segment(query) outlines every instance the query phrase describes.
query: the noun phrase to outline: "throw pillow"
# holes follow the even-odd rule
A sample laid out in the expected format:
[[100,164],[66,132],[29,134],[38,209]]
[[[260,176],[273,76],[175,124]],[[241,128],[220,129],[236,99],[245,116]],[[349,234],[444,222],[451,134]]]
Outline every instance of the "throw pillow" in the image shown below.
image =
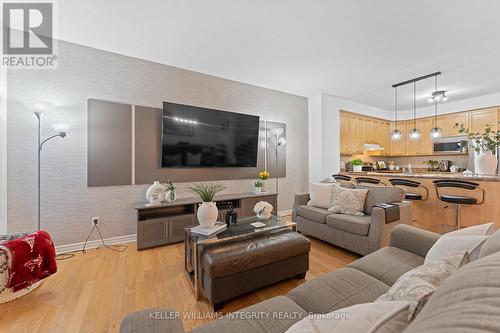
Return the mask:
[[467,252],[463,252],[446,258],[441,258],[420,266],[403,274],[394,284],[387,293],[376,299],[375,302],[400,301],[410,302],[409,315],[408,319],[411,321],[425,304],[434,291],[444,280],[461,267],[470,261]]
[[312,315],[301,320],[289,328],[286,333],[303,333],[307,332],[316,333],[343,333],[347,332],[351,333],[378,333],[401,332],[408,326],[408,302],[383,302],[379,303],[370,303],[358,304],[329,313],[325,314]]
[[338,184],[332,183],[312,183],[310,186],[310,199],[307,205],[322,208],[329,209],[330,205],[332,193],[332,188]]
[[487,256],[496,252],[500,251],[500,230],[499,230],[495,232],[495,233],[488,237],[488,238],[483,244],[480,249],[479,258],[481,258]]
[[367,189],[349,189],[338,186],[332,188],[331,206],[328,210],[335,213],[360,216],[364,215],[363,209],[365,201],[366,196],[368,191]]
[[472,226],[447,233],[441,236],[428,252],[425,259],[425,263],[443,257],[449,256],[453,254],[459,253],[465,250],[469,253],[471,261],[479,258],[480,251],[483,244],[488,237],[494,230],[494,223],[487,223],[482,225]]

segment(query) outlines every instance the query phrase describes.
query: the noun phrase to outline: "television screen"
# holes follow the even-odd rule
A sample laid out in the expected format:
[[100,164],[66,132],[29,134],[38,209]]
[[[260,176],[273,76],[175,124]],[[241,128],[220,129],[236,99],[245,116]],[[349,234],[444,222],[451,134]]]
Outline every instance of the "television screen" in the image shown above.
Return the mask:
[[259,117],[255,116],[172,103],[163,102],[162,151],[162,167],[256,167],[257,161],[259,126]]

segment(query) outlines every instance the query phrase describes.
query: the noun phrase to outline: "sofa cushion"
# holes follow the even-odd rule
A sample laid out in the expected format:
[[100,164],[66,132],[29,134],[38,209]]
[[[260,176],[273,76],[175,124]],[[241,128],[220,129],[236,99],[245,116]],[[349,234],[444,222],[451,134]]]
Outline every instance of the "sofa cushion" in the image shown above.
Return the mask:
[[371,219],[371,216],[367,215],[361,216],[350,215],[340,214],[332,214],[326,217],[326,224],[334,228],[338,229],[355,234],[364,236],[368,235],[369,228]]
[[387,285],[392,286],[399,277],[405,273],[423,264],[424,262],[424,258],[407,251],[394,247],[384,247],[348,265],[348,267],[357,269],[381,281]]
[[403,200],[406,192],[402,189],[397,187],[383,187],[367,186],[357,185],[356,188],[361,188],[368,189],[368,192],[366,196],[364,207],[364,213],[370,215],[372,210],[375,205],[382,203],[399,202]]
[[282,296],[278,296],[240,310],[196,328],[190,331],[190,333],[230,333],[234,332],[243,333],[271,333],[284,332],[296,322],[307,316],[308,313],[288,297]]
[[143,332],[147,333],[156,332],[185,333],[181,319],[181,313],[171,309],[165,308],[150,308],[132,313],[126,316],[122,321],[120,326],[119,333],[134,333]]
[[204,250],[201,256],[201,263],[203,267],[203,271],[209,275],[212,279],[221,277],[248,270],[268,264],[296,256],[308,253],[310,249],[310,241],[306,238],[296,232],[289,231],[283,233],[271,235],[259,238],[254,238],[244,241],[231,243],[210,247]]
[[301,285],[289,292],[288,296],[307,311],[314,313],[327,313],[356,304],[372,302],[381,295],[388,291],[389,286],[371,276],[356,269],[345,267],[322,275],[306,283]]
[[315,207],[304,205],[300,206],[299,206],[297,211],[297,215],[319,223],[326,223],[326,217],[332,213],[330,212],[326,209]]
[[500,251],[500,230],[497,230],[495,233],[488,237],[488,238],[483,244],[480,251],[479,256],[481,258],[487,256],[496,252]]
[[425,332],[430,333],[453,332],[500,332],[500,251],[466,265],[443,282],[433,295],[429,299],[427,303],[409,326],[404,332],[409,333]]

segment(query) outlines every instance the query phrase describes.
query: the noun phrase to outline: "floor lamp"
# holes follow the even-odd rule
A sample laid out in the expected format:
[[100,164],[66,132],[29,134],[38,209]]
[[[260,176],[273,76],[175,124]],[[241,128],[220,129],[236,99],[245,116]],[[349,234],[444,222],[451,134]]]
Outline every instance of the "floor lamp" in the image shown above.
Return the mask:
[[[286,143],[286,139],[282,136],[284,129],[282,128],[272,128],[271,132],[275,137],[275,173],[276,181],[275,186],[276,194],[279,195],[279,188],[278,163],[279,159],[278,158],[278,151],[279,147],[284,146]],[[278,211],[277,206],[276,208],[276,214]]]
[[[56,134],[46,138],[47,139],[42,140],[41,134],[41,120],[44,113],[41,111],[34,112],[38,120],[38,155],[38,187],[37,206],[38,210],[37,215],[37,229],[39,232],[41,228],[40,215],[40,185],[41,173],[40,169],[41,161],[41,152],[44,144],[50,140],[54,138],[58,137],[65,138],[70,125],[65,124],[55,124],[52,126]],[[42,104],[38,104],[37,109],[42,109],[46,110],[51,106],[46,103]]]

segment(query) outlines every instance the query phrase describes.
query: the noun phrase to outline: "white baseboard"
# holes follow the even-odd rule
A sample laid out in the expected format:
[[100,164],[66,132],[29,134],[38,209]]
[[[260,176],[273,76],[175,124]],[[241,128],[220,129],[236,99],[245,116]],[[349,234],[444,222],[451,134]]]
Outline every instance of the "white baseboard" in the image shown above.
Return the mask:
[[[105,245],[113,245],[134,242],[138,239],[136,234],[132,234],[130,235],[121,236],[104,239]],[[80,242],[82,243],[77,243],[64,245],[56,246],[56,254],[68,253],[71,252],[82,251],[84,242]],[[98,247],[102,244],[101,240],[92,240],[87,243],[86,249],[94,249]]]
[[287,216],[292,214],[292,209],[287,209],[289,210],[284,210],[278,211],[278,215],[281,216]]

